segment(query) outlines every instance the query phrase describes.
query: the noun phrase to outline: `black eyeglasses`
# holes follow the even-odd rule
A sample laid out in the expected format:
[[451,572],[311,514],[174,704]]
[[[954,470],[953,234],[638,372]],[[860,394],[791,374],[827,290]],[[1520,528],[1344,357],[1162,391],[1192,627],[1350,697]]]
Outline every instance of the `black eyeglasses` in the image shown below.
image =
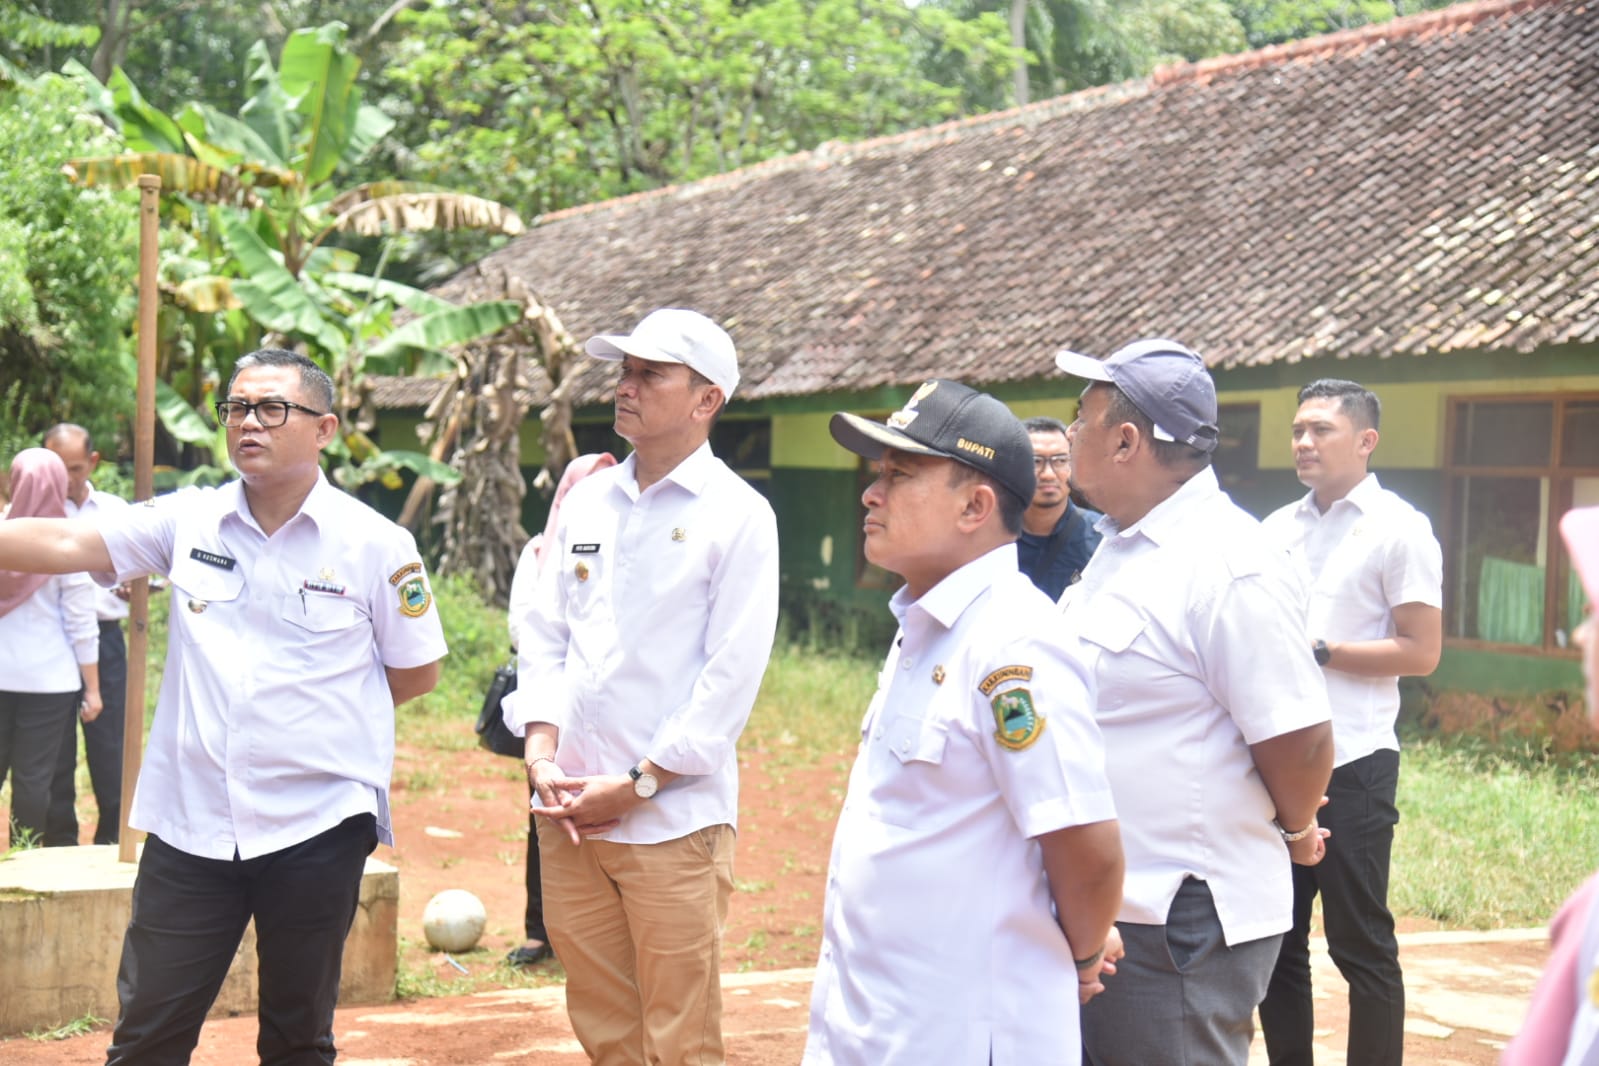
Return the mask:
[[238,428],[253,411],[262,428],[275,428],[283,425],[287,422],[290,409],[298,410],[316,417],[322,417],[325,413],[300,404],[283,400],[268,400],[255,403],[249,403],[237,401],[221,401],[214,404],[218,420],[224,427]]
[[1069,454],[1059,454],[1052,456],[1034,456],[1035,472],[1041,472],[1046,465],[1052,468],[1057,473],[1065,472],[1069,465]]

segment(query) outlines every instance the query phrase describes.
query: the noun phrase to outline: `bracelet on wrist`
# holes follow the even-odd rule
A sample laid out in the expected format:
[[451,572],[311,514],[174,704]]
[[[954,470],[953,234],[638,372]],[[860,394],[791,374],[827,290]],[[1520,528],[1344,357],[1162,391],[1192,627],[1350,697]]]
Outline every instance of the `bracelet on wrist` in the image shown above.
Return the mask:
[[1085,958],[1080,959],[1074,958],[1074,966],[1079,971],[1090,969],[1102,960],[1105,952],[1103,944],[1096,952]]
[[554,764],[556,760],[552,755],[544,754],[540,754],[528,760],[527,765],[530,770],[535,765],[541,762],[547,761]]
[[1273,824],[1281,835],[1285,843],[1295,843],[1309,836],[1317,827],[1317,821],[1313,817],[1309,824],[1303,829],[1296,831],[1290,831],[1277,820],[1273,818]]

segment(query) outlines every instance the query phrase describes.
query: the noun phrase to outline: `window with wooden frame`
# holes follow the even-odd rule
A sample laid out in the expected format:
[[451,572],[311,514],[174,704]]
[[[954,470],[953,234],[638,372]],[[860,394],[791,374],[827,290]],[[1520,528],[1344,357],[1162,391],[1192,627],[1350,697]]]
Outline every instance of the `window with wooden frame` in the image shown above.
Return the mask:
[[1445,568],[1445,635],[1451,642],[1545,653],[1565,651],[1588,605],[1557,531],[1559,518],[1569,508],[1599,504],[1599,393],[1453,398],[1449,403],[1446,448],[1447,517],[1443,537]]

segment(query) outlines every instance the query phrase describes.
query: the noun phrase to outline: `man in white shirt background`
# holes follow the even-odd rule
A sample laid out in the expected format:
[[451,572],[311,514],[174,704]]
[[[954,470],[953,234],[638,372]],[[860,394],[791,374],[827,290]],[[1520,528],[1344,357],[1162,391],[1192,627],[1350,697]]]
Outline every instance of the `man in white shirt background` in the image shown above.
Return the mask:
[[1307,589],[1284,552],[1271,546],[1259,523],[1222,493],[1209,460],[1219,438],[1215,387],[1199,355],[1168,339],[1131,343],[1103,361],[1065,351],[1056,356],[1059,369],[1090,381],[1069,434],[1072,485],[1103,514],[1101,544],[1082,576],[1060,599],[1064,629],[1095,647],[1096,710],[1127,861],[1124,901],[1117,922],[1127,956],[1083,1009],[1083,1044],[1090,1066],[1244,1066],[1253,1033],[1253,1019],[1293,913],[1290,861],[1316,863],[1324,845],[1314,817],[1332,766],[1332,735],[1324,685],[1304,641]]
[[[121,778],[127,668],[125,638],[122,625],[129,612],[126,586],[111,589],[95,586],[95,606],[99,629],[99,668],[103,713],[82,723],[85,758],[98,810],[93,844],[117,844],[121,817]],[[98,520],[103,514],[128,507],[127,500],[95,489],[89,479],[101,460],[87,429],[75,424],[61,422],[45,432],[41,444],[61,457],[68,472],[66,516]],[[75,811],[76,727],[72,725],[65,734],[55,774],[45,836],[46,846],[74,845],[78,843],[78,824]]]
[[863,493],[865,557],[906,580],[889,605],[902,625],[880,672],[834,837],[805,1061],[820,1066],[1078,1066],[1082,1062],[1075,1000],[1097,994],[1121,949],[1107,940],[1122,893],[1122,853],[1081,645],[1060,639],[1052,602],[1017,569],[1015,543],[1033,487],[1033,451],[1024,428],[1000,401],[950,380],[927,382],[883,425],[843,412],[832,417],[831,433],[842,446],[878,463],[878,476]]
[[1328,951],[1349,986],[1348,1062],[1353,1066],[1396,1066],[1402,1061],[1405,996],[1392,915],[1386,904],[1400,754],[1394,723],[1400,706],[1398,677],[1430,674],[1439,661],[1442,642],[1442,552],[1425,515],[1381,485],[1367,467],[1379,440],[1380,402],[1373,392],[1354,382],[1325,378],[1301,388],[1291,435],[1296,474],[1310,492],[1266,518],[1265,529],[1307,573],[1312,587],[1307,638],[1324,673],[1334,719],[1335,763],[1320,823],[1331,831],[1326,860],[1314,868],[1294,867],[1295,922],[1285,941],[1260,1017],[1272,1066],[1313,1066],[1313,1008],[1308,940],[1314,899],[1320,894]]
[[720,988],[721,935],[731,894],[738,783],[736,749],[770,655],[777,620],[778,566],[776,518],[766,500],[711,452],[708,434],[739,379],[732,338],[711,320],[693,311],[669,308],[650,312],[630,334],[593,336],[587,354],[622,364],[615,395],[615,430],[634,447],[625,461],[582,480],[568,493],[520,634],[519,698],[505,703],[507,726],[522,734],[539,833],[546,927],[567,975],[567,1011],[580,1044],[597,1065],[724,1062]]

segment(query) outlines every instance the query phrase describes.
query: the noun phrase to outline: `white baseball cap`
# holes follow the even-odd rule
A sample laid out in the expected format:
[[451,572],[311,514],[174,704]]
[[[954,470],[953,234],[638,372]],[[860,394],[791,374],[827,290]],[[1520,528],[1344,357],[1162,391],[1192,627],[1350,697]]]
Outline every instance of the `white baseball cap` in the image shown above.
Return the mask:
[[731,337],[711,319],[695,311],[675,308],[662,308],[651,312],[628,334],[604,334],[591,337],[583,346],[589,356],[617,362],[628,355],[654,362],[680,363],[699,373],[722,390],[724,401],[730,399],[739,381],[736,352]]

